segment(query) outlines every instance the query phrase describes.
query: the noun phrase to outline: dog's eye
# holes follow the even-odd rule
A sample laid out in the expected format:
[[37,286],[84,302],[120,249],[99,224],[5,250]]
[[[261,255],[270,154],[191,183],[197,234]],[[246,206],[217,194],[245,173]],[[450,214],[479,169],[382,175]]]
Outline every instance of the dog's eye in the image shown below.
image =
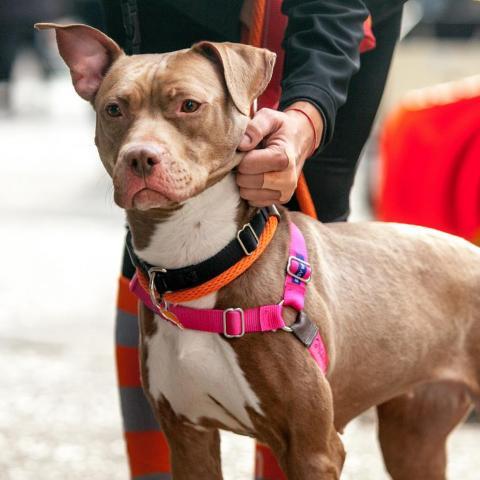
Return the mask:
[[122,113],[120,107],[117,103],[111,103],[106,106],[106,111],[109,116],[114,117],[118,117],[122,116]]
[[196,111],[197,111],[200,106],[200,103],[195,101],[191,99],[188,99],[183,102],[181,107],[181,111],[185,113],[192,113]]

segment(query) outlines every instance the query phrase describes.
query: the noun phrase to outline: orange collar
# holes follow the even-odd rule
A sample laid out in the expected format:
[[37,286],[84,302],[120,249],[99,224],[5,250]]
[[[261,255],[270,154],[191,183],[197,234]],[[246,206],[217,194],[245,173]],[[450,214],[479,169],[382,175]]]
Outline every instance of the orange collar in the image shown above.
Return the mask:
[[[246,271],[260,256],[264,251],[274,236],[279,220],[277,216],[271,216],[267,221],[261,236],[260,235],[258,246],[252,254],[244,257],[238,262],[219,275],[200,285],[192,288],[178,291],[165,293],[161,299],[173,304],[195,300],[219,290],[230,283]],[[136,272],[140,284],[145,291],[150,292],[150,288],[148,279],[141,270],[137,268]]]

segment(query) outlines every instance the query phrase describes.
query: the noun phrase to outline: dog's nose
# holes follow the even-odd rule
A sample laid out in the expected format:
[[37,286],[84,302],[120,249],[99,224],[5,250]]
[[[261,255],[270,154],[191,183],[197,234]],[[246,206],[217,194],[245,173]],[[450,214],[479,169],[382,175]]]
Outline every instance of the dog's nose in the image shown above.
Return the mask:
[[130,149],[125,156],[125,160],[128,166],[134,174],[140,177],[146,177],[151,174],[154,166],[160,162],[160,152],[144,146]]

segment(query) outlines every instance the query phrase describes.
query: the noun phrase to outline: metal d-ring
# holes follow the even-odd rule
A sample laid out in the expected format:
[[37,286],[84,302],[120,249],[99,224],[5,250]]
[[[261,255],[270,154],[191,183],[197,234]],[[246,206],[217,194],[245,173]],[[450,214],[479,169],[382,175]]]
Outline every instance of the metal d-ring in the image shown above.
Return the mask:
[[[286,332],[291,333],[293,332],[293,329],[290,327],[286,325],[282,326],[284,327],[280,327],[281,330]],[[278,304],[279,306],[283,306],[285,300],[283,298]]]
[[[159,267],[152,267],[148,270],[149,280],[149,293],[152,304],[161,312],[164,310],[168,310],[168,302],[156,291],[155,280],[156,273],[160,272],[161,273],[166,273],[166,269]],[[156,297],[158,293],[158,298]]]

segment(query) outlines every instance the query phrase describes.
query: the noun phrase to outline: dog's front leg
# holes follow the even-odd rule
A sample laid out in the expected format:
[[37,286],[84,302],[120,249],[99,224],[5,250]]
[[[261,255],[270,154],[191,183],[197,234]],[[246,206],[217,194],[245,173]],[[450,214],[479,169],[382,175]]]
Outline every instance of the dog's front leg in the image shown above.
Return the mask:
[[150,391],[150,381],[148,363],[148,355],[149,351],[148,342],[157,330],[156,320],[151,312],[140,304],[139,313],[141,341],[140,339],[141,368],[142,384],[153,411],[165,434],[170,448],[171,467],[174,480],[198,480],[202,479],[215,480],[222,480],[220,453],[220,440],[218,430],[192,426],[191,424],[185,422],[183,417],[176,414],[169,402],[164,396],[154,398]]
[[297,432],[293,434],[290,445],[287,452],[285,469],[288,480],[339,480],[345,457],[345,451],[341,440],[334,427],[333,422],[327,424],[321,424],[321,428],[315,428],[314,434],[307,435],[303,432],[300,434]]
[[180,422],[169,423],[167,426],[163,421],[163,426],[170,448],[172,475],[174,480],[198,480],[202,479],[215,480],[222,480],[220,449],[220,438],[218,430],[212,429],[200,430]]
[[290,409],[286,431],[281,442],[269,442],[282,468],[289,480],[338,480],[344,463],[345,453],[342,442],[334,426],[333,403],[330,387],[326,379],[320,372],[310,371],[310,375],[317,375],[317,382],[311,382],[307,392],[300,396],[292,403],[294,407]]
[[332,424],[328,431],[322,432],[322,439],[316,438],[304,438],[298,443],[295,441],[289,449],[286,468],[288,480],[339,480],[345,457],[345,453],[343,445],[338,434],[335,430]]

